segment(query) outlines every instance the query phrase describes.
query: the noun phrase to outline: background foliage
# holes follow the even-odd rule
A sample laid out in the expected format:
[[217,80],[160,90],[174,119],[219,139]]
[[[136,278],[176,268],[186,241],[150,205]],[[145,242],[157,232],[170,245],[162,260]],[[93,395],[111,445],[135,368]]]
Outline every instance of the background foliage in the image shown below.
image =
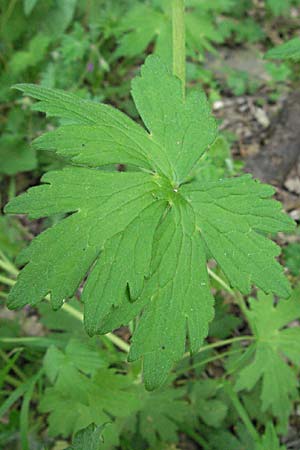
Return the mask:
[[[0,377],[1,395],[0,449],[120,449],[125,450],[191,448],[218,450],[268,450],[299,448],[299,382],[300,346],[299,231],[292,233],[284,244],[282,261],[293,291],[289,299],[285,300],[254,290],[249,297],[231,289],[224,273],[210,261],[210,277],[216,305],[216,315],[210,326],[208,339],[199,352],[191,357],[187,355],[178,363],[163,386],[147,393],[141,380],[141,362],[127,363],[128,340],[136,325],[134,321],[113,335],[89,338],[83,329],[80,293],[59,311],[52,311],[47,300],[14,313],[5,308],[6,297],[22,266],[16,255],[38,234],[65,216],[61,213],[31,222],[22,216],[8,216],[0,214],[0,295],[3,300],[0,317]],[[39,83],[42,87],[64,89],[82,99],[108,103],[117,107],[139,122],[137,110],[130,96],[130,84],[149,52],[158,55],[169,65],[171,60],[171,1],[105,0],[0,0],[0,161],[1,207],[38,181],[47,170],[68,168],[69,162],[64,153],[56,154],[46,145],[31,145],[31,141],[44,133],[69,124],[67,118],[47,117],[36,112],[37,106],[28,94],[23,97],[10,86],[21,82]],[[274,103],[286,92],[297,88],[299,81],[299,0],[265,0],[187,0],[187,88],[190,93],[202,86],[213,108],[226,98],[257,96],[259,102]],[[236,137],[224,130],[202,160],[199,177],[208,183],[241,174],[243,164],[231,149]],[[230,49],[232,53],[251,48],[269,76],[263,81],[248,71],[227,66],[222,55]],[[131,172],[131,167],[110,164],[108,170]]]

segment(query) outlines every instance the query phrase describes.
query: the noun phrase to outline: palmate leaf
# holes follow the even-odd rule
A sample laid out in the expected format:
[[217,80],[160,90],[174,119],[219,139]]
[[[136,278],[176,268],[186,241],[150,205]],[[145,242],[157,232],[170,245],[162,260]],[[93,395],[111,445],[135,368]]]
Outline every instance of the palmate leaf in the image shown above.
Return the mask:
[[[140,397],[138,385],[134,385],[132,376],[118,374],[115,369],[109,369],[101,357],[96,358],[97,350],[91,350],[80,341],[71,341],[64,352],[53,346],[48,349],[44,361],[44,370],[51,384],[44,392],[39,403],[39,411],[48,413],[49,435],[68,437],[93,423],[99,426],[107,423],[102,433],[104,442],[101,448],[106,449],[115,448],[119,442],[119,435],[124,424],[131,415],[136,414],[142,406],[142,401]],[[79,359],[76,350],[81,351],[87,347],[87,356],[82,353]]]
[[[133,336],[129,359],[133,360],[143,357],[145,382],[148,389],[153,389],[163,382],[172,366],[183,355],[188,334],[188,348],[195,353],[208,333],[208,325],[213,316],[213,303],[206,267],[206,247],[219,264],[232,285],[247,294],[254,283],[267,292],[274,292],[284,297],[289,296],[289,286],[275,257],[280,249],[264,235],[293,229],[293,221],[283,214],[279,203],[269,199],[273,192],[272,188],[255,181],[248,176],[215,182],[202,181],[195,176],[201,163],[199,159],[215,140],[216,126],[203,93],[191,93],[184,101],[180,81],[172,75],[158,57],[148,57],[140,75],[133,81],[132,95],[148,132],[111,106],[81,100],[72,95],[31,85],[22,85],[18,88],[39,100],[36,109],[52,115],[67,118],[70,123],[39,138],[36,145],[48,150],[55,150],[69,159],[73,166],[43,176],[43,184],[14,199],[5,209],[10,213],[27,213],[32,219],[60,213],[67,214],[64,219],[37,237],[20,256],[19,263],[25,265],[8,299],[9,308],[18,308],[28,303],[35,306],[49,292],[53,307],[58,308],[71,297],[85,278],[82,298],[84,302],[85,327],[90,335],[107,332],[139,316],[138,326]],[[102,171],[99,167],[113,163],[130,164],[136,171],[122,173]]]
[[219,386],[217,380],[209,379],[204,379],[191,383],[191,388],[189,394],[191,406],[193,410],[193,414],[189,414],[189,421],[194,422],[193,427],[198,428],[198,422],[196,418],[200,418],[207,426],[215,428],[221,428],[223,422],[228,413],[227,405],[219,398],[218,393]]
[[180,429],[180,425],[189,414],[189,406],[184,397],[187,391],[183,388],[174,388],[168,386],[153,392],[142,395],[142,407],[136,416],[136,420],[133,424],[132,431],[134,434],[136,425],[139,433],[142,437],[149,445],[151,449],[159,448],[160,443],[168,444],[178,442],[178,433]]
[[[115,57],[137,57],[144,53],[149,45],[153,43],[155,54],[160,56],[165,62],[170,62],[172,57],[172,50],[170,45],[172,38],[172,10],[170,0],[160,0],[150,4],[137,2],[123,17],[117,30],[119,35],[119,44],[115,53]],[[213,15],[203,10],[202,5],[194,4],[187,10],[186,17],[186,37],[187,51],[189,55],[193,56],[205,50],[214,51],[213,44],[223,42],[223,36],[214,20]]]
[[261,379],[262,383],[261,398],[263,411],[271,411],[275,417],[279,418],[282,426],[286,426],[292,406],[292,402],[297,392],[297,376],[293,367],[289,366],[288,361],[299,367],[300,361],[300,326],[285,328],[289,323],[300,318],[300,290],[299,286],[288,300],[281,300],[275,307],[273,296],[260,293],[257,300],[251,299],[250,308],[247,314],[252,329],[257,339],[251,346],[253,357],[251,362],[239,372],[236,388],[240,390],[244,389],[251,390]]

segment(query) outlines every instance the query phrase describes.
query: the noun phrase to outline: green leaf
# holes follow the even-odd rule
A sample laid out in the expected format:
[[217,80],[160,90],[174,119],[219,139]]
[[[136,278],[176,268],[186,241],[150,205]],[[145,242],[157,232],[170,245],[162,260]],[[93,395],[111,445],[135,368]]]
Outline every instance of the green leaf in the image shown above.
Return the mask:
[[[147,63],[141,68],[141,76],[134,79],[132,85],[132,93],[135,103],[144,123],[150,132],[153,141],[163,148],[171,162],[173,167],[175,182],[180,184],[191,175],[193,169],[208,146],[212,144],[216,137],[216,124],[214,119],[211,115],[210,109],[203,92],[192,91],[184,101],[182,97],[182,87],[179,79],[175,77],[163,66],[158,58],[147,58]],[[198,126],[201,120],[201,127]]]
[[8,70],[13,79],[17,77],[28,68],[36,66],[43,61],[46,52],[51,42],[51,38],[45,34],[41,33],[37,33],[29,42],[26,50],[15,51],[8,64]]
[[[124,56],[129,57],[136,57],[144,52],[152,41],[157,39],[157,47],[161,55],[165,53],[165,49],[170,48],[168,44],[168,36],[171,43],[171,26],[169,18],[161,10],[153,8],[146,4],[138,3],[132,7],[122,19],[118,28],[118,32],[120,36],[119,40],[119,44],[115,54],[116,57],[120,57]],[[165,37],[167,42],[165,42],[163,48],[159,48],[161,47],[160,43],[163,43],[161,35]],[[166,50],[170,57],[171,55],[171,51]],[[145,21],[145,16],[148,19]]]
[[[40,100],[35,109],[68,119],[70,124],[40,138],[36,145],[57,151],[70,159],[71,167],[46,174],[42,179],[43,184],[12,200],[6,208],[8,213],[27,214],[33,219],[62,213],[64,218],[39,236],[20,254],[19,263],[25,265],[9,295],[9,308],[18,308],[27,304],[36,305],[48,293],[54,308],[58,309],[83,284],[83,294],[85,327],[90,335],[111,331],[139,316],[138,325],[133,335],[129,360],[143,359],[144,376],[147,389],[154,389],[164,381],[173,365],[184,353],[188,335],[188,348],[193,353],[197,351],[208,332],[208,326],[213,317],[213,303],[206,266],[207,252],[215,258],[232,285],[247,295],[254,284],[266,291],[289,296],[289,285],[282,273],[282,268],[274,259],[281,250],[264,234],[293,230],[294,222],[282,213],[280,204],[269,199],[275,190],[252,180],[250,176],[210,182],[195,178],[201,164],[200,158],[215,140],[216,126],[203,93],[193,93],[183,100],[180,81],[172,75],[158,57],[148,57],[140,75],[134,80],[132,90],[134,100],[148,131],[112,107],[82,100],[71,94],[29,85],[18,85],[23,92]],[[135,171],[121,173],[100,170],[102,166],[112,162],[130,164]]]
[[[115,53],[115,57],[136,57],[146,52],[149,45],[154,42],[154,53],[162,58],[166,64],[171,64],[172,52],[171,48],[172,36],[171,18],[172,12],[171,5],[169,0],[164,0],[150,5],[143,3],[135,4],[123,17],[117,30],[119,35],[119,44]],[[215,51],[212,44],[223,42],[223,36],[215,20],[213,15],[203,11],[203,5],[199,6],[199,2],[186,10],[186,41],[187,51],[190,56],[197,56],[199,52],[208,51]]]
[[64,32],[71,22],[75,12],[77,0],[65,0],[62,2],[55,2],[48,12],[43,23],[43,27],[46,33],[57,38],[58,35]]
[[[190,395],[190,399],[193,410],[195,417],[199,417],[206,425],[212,427],[217,428],[221,427],[222,423],[226,417],[228,410],[226,405],[218,396],[218,381],[211,379],[207,379],[205,380],[199,380],[193,383],[192,384],[192,389]],[[196,426],[197,429],[197,423]]]
[[205,153],[201,159],[201,165],[199,164],[197,175],[201,180],[206,181],[217,181],[222,178],[225,178],[233,173],[233,162],[231,158],[230,146],[227,140],[222,136],[218,136],[210,148],[209,152]]
[[[247,430],[241,422],[236,422],[238,423],[234,423],[234,429],[235,435],[230,431],[222,429],[215,429],[207,434],[206,438],[211,446],[213,450],[251,450],[255,450],[255,445],[249,434]],[[266,448],[263,450],[271,450],[271,448]]]
[[16,255],[22,248],[24,245],[22,231],[19,229],[15,219],[8,216],[4,216],[0,215],[0,247],[1,251],[5,253],[12,260]]
[[105,425],[98,426],[93,423],[87,427],[77,432],[72,442],[72,446],[67,448],[66,450],[100,450],[102,447],[102,435]]
[[268,7],[275,16],[279,16],[282,15],[288,11],[291,5],[290,4],[290,0],[285,0],[284,2],[281,0],[267,0],[267,5]]
[[277,450],[286,450],[286,446],[281,446],[277,435],[276,431],[272,422],[268,422],[265,432],[265,433],[262,438],[260,443],[255,447],[255,450],[264,450],[268,449]]
[[[88,356],[88,360],[82,356],[78,359],[78,353],[70,354],[70,348],[64,353],[52,346],[47,352],[45,358],[45,366],[46,372],[53,386],[46,389],[39,406],[40,412],[49,412],[49,435],[67,437],[93,423],[100,425],[111,422],[103,431],[104,443],[103,448],[110,448],[109,443],[118,444],[119,430],[118,420],[123,421],[140,408],[141,402],[137,386],[134,386],[132,377],[117,374],[115,370],[104,367],[96,370],[96,358]],[[100,359],[100,367],[102,363]]]
[[283,252],[285,259],[286,266],[291,272],[294,276],[298,276],[300,272],[300,242],[289,243],[285,248],[284,246]]
[[[30,217],[35,218],[61,213],[75,212],[68,217],[43,233],[22,253],[19,259],[21,264],[29,262],[23,270],[15,287],[11,292],[10,307],[19,307],[25,305],[30,297],[29,303],[33,305],[39,302],[47,293],[51,292],[51,300],[54,307],[59,308],[65,298],[70,298],[88,271],[93,267],[93,272],[98,270],[96,262],[104,245],[108,246],[112,242],[119,244],[120,236],[133,226],[138,226],[150,209],[161,209],[163,201],[154,202],[153,195],[157,189],[157,185],[153,177],[145,173],[110,173],[78,167],[74,167],[45,175],[42,180],[47,184],[30,190],[10,203],[7,210],[13,212],[20,211],[29,213]],[[137,289],[143,284],[143,280],[149,270],[150,254],[143,258],[141,253],[146,243],[136,235],[138,241],[136,251],[137,262],[136,266],[127,265],[130,274],[136,268],[133,288]],[[35,276],[37,270],[46,274],[33,284],[29,281]],[[92,274],[91,282],[87,286],[87,297],[95,275]],[[110,298],[111,306],[118,303],[118,299]],[[126,289],[126,283],[119,295],[124,296]],[[141,259],[143,263],[143,268],[138,264]],[[45,259],[45,250],[50,250]],[[23,290],[26,285],[26,299]],[[86,325],[90,328],[88,316]]]
[[183,399],[184,389],[175,389],[171,387],[167,388],[161,389],[151,393],[145,393],[143,405],[137,416],[138,431],[152,449],[158,448],[160,441],[165,444],[178,442],[178,438],[179,424],[183,422],[189,411],[187,402]]
[[270,50],[266,53],[265,58],[272,59],[277,59],[288,60],[290,59],[295,61],[299,61],[300,59],[300,38],[296,37]]
[[23,140],[20,136],[16,136],[12,134],[3,134],[0,140],[0,154],[1,162],[0,173],[7,175],[14,175],[18,173],[32,170],[36,168],[37,164],[36,153],[34,149],[29,147]]
[[54,382],[60,371],[65,365],[69,364],[86,374],[94,374],[99,369],[107,366],[107,364],[100,353],[84,342],[78,339],[71,339],[67,345],[64,353],[55,346],[50,347],[45,355],[44,364],[45,371],[50,381]]
[[263,411],[271,411],[281,422],[285,427],[292,407],[292,401],[297,394],[297,377],[294,368],[289,365],[288,361],[299,367],[300,339],[300,327],[285,327],[291,322],[300,318],[299,287],[288,300],[282,300],[275,306],[273,296],[259,293],[258,300],[252,298],[247,315],[252,329],[257,339],[251,346],[255,352],[251,362],[239,372],[236,388],[240,390],[244,389],[251,390],[261,379],[262,383],[261,398]]
[[197,216],[196,220],[202,237],[214,258],[218,263],[232,285],[237,288],[244,294],[250,293],[251,285],[255,284],[266,292],[274,292],[284,297],[289,296],[289,284],[283,275],[281,266],[273,258],[280,254],[280,249],[277,245],[266,238],[265,233],[275,233],[280,229],[287,230],[291,229],[292,221],[287,216],[283,216],[281,210],[281,204],[267,198],[275,192],[271,186],[261,184],[257,181],[252,179],[249,174],[238,178],[220,180],[219,182],[206,183],[195,181],[182,187],[184,194],[191,203]]
[[242,322],[241,318],[238,317],[230,312],[227,304],[223,303],[221,298],[216,300],[215,309],[215,315],[214,319],[211,323],[209,329],[209,336],[214,337],[220,339],[224,339],[230,336],[232,332],[237,329],[237,328]]
[[[62,338],[66,333],[71,335],[73,337],[77,336],[82,337],[84,333],[84,329],[78,326],[78,319],[74,317],[67,312],[63,308],[58,311],[54,311],[49,304],[50,303],[45,301],[38,305],[38,310],[40,318],[40,322],[52,333],[56,331]],[[73,298],[67,303],[79,312],[81,312],[81,303],[77,299]]]
[[208,332],[208,323],[213,317],[213,298],[210,293],[205,261],[205,252],[199,235],[196,230],[196,226],[193,209],[187,204],[183,204],[178,207],[173,207],[164,221],[158,229],[153,247],[152,268],[152,276],[146,286],[140,300],[145,306],[139,325],[133,337],[129,356],[129,360],[135,360],[144,355],[144,363],[143,367],[146,386],[149,389],[153,389],[161,383],[162,375],[165,377],[175,362],[180,359],[185,349],[185,337],[188,332],[191,353],[197,351]]

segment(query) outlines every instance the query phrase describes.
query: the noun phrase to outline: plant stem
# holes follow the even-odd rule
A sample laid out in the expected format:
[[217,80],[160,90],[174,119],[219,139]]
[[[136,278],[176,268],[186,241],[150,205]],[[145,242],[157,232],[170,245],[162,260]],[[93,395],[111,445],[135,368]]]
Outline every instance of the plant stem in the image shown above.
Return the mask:
[[16,388],[18,388],[22,383],[22,382],[17,380],[8,374],[5,377],[5,381],[6,379],[7,383]]
[[15,280],[13,280],[7,277],[0,275],[0,283],[1,283],[5,284],[9,286],[13,286],[15,284]]
[[239,416],[243,422],[250,435],[256,443],[259,441],[259,436],[244,406],[240,400],[237,394],[232,387],[232,386],[229,381],[225,381],[224,385],[224,389],[231,401]]
[[173,74],[181,80],[182,84],[183,99],[185,96],[186,70],[185,59],[186,59],[185,44],[185,0],[172,0],[172,21],[173,57]]
[[9,180],[8,193],[8,197],[9,201],[13,199],[16,195],[16,181],[14,176],[11,176]]
[[[120,349],[127,353],[129,353],[130,346],[122,339],[112,333],[108,333],[104,336],[108,339],[115,345]],[[62,306],[63,310],[67,312],[75,318],[83,322],[84,318],[82,313],[70,305],[66,303]]]
[[[12,364],[11,367],[15,373],[15,374],[19,376],[19,377],[22,381],[26,381],[27,377],[26,376],[16,364]],[[6,354],[1,348],[0,350],[0,355],[5,362],[7,362],[9,361],[9,357]]]
[[[1,268],[10,274],[14,276],[16,276],[18,274],[18,270],[14,268],[14,266],[8,261],[6,261],[2,259],[0,259],[0,268]],[[1,253],[0,256],[1,258]]]
[[191,365],[183,370],[177,371],[176,369],[176,375],[177,377],[184,374],[189,370],[196,369],[194,368],[200,367],[207,364],[211,362],[218,361],[216,360],[222,359],[227,356],[230,356],[234,354],[240,353],[244,350],[243,349],[239,349],[237,350],[233,350],[221,353],[218,354],[214,356],[201,361],[197,363]]
[[207,268],[208,273],[210,277],[214,279],[227,291],[234,296],[235,296],[235,293],[233,289],[220,277],[216,274],[209,268]]
[[239,292],[235,292],[235,298],[238,305],[247,321],[249,321],[248,316],[247,318],[248,311],[248,307],[247,309],[246,303],[243,297]]
[[44,341],[48,343],[47,338],[45,338],[37,336],[26,336],[24,337],[0,337],[0,342],[10,344],[16,343],[17,344],[27,344],[39,342]]
[[[255,337],[250,335],[246,335],[244,336],[240,336],[227,339],[212,343],[205,346],[201,347],[197,353],[197,354],[216,348],[228,345],[234,343],[238,342],[251,340],[255,340]],[[184,354],[184,357],[189,357],[190,353],[188,352]]]
[[229,293],[233,296],[237,304],[241,310],[243,314],[248,321],[247,314],[248,310],[243,297],[240,293],[234,290],[220,277],[211,270],[211,269],[207,268],[209,276],[214,279]]
[[211,450],[211,448],[208,442],[202,437],[192,429],[186,425],[179,425],[181,431],[187,435],[193,440],[199,444],[204,450]]

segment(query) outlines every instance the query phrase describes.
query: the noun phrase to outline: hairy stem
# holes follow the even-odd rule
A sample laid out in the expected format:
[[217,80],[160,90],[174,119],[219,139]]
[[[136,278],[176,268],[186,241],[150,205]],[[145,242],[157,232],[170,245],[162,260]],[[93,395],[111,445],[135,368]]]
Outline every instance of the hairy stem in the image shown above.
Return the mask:
[[186,70],[185,59],[186,59],[185,42],[185,0],[173,0],[172,5],[172,24],[173,48],[172,46],[173,54],[173,71],[174,75],[178,77],[182,83],[182,87],[183,97],[185,97]]

